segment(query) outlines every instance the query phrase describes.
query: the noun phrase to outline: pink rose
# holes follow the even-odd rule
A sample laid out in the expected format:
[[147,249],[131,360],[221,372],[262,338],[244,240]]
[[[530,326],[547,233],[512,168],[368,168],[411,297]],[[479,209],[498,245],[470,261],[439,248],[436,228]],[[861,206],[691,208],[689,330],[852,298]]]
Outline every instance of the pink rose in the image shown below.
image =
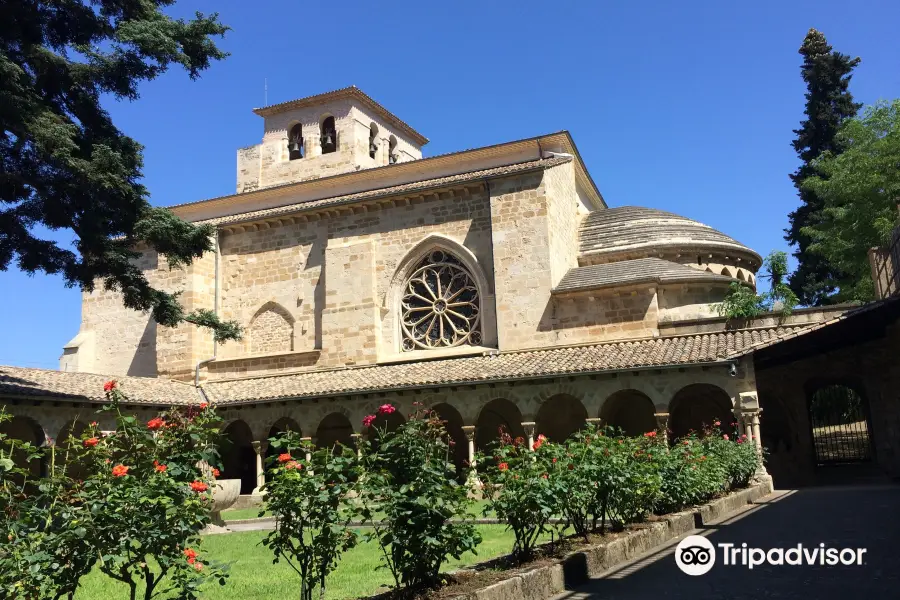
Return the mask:
[[384,404],[379,407],[377,411],[379,415],[388,415],[393,413],[397,410],[393,405],[389,404]]

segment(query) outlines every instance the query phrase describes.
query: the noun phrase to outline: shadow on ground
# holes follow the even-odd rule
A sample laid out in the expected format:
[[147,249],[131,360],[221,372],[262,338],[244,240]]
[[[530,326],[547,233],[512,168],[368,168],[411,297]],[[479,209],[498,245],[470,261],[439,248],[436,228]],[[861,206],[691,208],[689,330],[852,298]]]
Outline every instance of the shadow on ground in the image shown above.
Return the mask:
[[785,494],[761,507],[723,524],[710,527],[704,532],[713,544],[730,543],[765,549],[797,547],[798,542],[811,549],[823,543],[828,547],[867,548],[863,566],[760,566],[750,570],[745,566],[723,566],[718,546],[716,566],[706,575],[693,577],[682,573],[674,563],[674,545],[612,571],[556,598],[573,600],[587,598],[642,600],[679,599],[769,599],[876,600],[900,597],[900,485],[883,484],[834,487],[808,488]]

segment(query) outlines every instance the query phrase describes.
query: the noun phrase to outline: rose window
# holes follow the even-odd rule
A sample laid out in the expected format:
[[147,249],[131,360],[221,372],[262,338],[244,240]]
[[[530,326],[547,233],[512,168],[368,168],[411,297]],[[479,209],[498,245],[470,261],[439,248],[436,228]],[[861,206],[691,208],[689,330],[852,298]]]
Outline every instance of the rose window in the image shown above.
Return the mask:
[[441,250],[435,250],[428,254],[415,268],[405,285],[401,302],[402,347],[404,351],[453,347],[465,345],[481,345],[480,316],[480,300],[475,282],[469,272],[457,258]]

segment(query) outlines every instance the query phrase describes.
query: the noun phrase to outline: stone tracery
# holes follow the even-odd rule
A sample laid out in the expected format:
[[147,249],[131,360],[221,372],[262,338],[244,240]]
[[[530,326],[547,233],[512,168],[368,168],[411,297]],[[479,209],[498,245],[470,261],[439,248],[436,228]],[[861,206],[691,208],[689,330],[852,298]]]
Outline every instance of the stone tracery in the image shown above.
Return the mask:
[[441,249],[437,249],[430,252],[418,263],[405,283],[401,300],[402,351],[456,347],[462,345],[480,345],[482,341],[480,322],[480,296],[472,274],[456,257]]

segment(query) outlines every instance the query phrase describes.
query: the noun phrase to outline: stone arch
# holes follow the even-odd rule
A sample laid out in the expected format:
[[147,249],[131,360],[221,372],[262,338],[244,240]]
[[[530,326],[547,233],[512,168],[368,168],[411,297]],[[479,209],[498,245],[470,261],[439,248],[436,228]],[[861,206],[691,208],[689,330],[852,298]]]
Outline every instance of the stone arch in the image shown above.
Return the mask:
[[322,154],[326,154],[336,152],[338,145],[338,140],[335,117],[326,113],[320,117],[320,145]]
[[536,416],[536,434],[543,434],[552,441],[562,442],[585,425],[588,414],[582,402],[574,396],[569,394],[558,394],[544,401],[540,407]]
[[599,415],[605,425],[620,429],[628,436],[636,436],[646,432],[656,430],[657,426],[655,415],[655,407],[651,398],[642,392],[632,389],[624,389],[614,393],[605,400]]
[[340,412],[332,412],[324,417],[320,422],[316,430],[315,439],[317,448],[331,448],[337,451],[338,444],[351,448],[355,447],[353,435],[354,431],[351,423],[347,416]]
[[303,127],[301,123],[293,120],[288,127],[288,159],[292,161],[303,158],[305,153],[305,144],[303,134]]
[[724,276],[731,277],[733,278],[734,276],[732,273],[731,269],[727,266],[723,266],[721,271],[720,274]]
[[737,279],[740,281],[747,281],[747,279],[745,273],[743,269],[737,269]]
[[293,333],[295,320],[288,310],[275,301],[268,301],[259,308],[250,320],[248,331],[250,354],[262,354],[280,352],[288,352],[293,350]]
[[804,387],[807,395],[807,408],[813,444],[813,453],[817,464],[852,462],[865,462],[872,460],[872,449],[870,416],[865,385],[855,377],[835,379],[831,378],[823,379],[818,377],[806,382]]
[[[47,446],[47,437],[41,425],[33,418],[22,415],[16,415],[10,420],[0,424],[0,433],[17,440],[28,443],[38,448]],[[45,475],[46,460],[42,458],[29,461],[25,452],[18,450],[13,453],[12,458],[17,467],[28,469],[31,478],[37,478]]]
[[389,135],[389,164],[396,164],[399,160],[399,156],[396,151],[398,143],[397,138],[393,135]]
[[395,431],[406,422],[405,417],[401,414],[400,410],[395,410],[393,413],[387,414],[376,413],[376,419],[368,429],[367,434],[368,439],[372,442],[373,449],[378,449],[380,437],[385,433],[389,433]]
[[458,261],[462,268],[471,278],[477,292],[479,316],[478,323],[480,341],[472,344],[491,346],[496,345],[496,327],[493,290],[477,259],[472,251],[451,238],[440,234],[429,234],[410,249],[396,267],[383,300],[383,307],[387,316],[384,325],[395,333],[392,351],[399,354],[402,350],[402,328],[400,324],[403,297],[406,292],[407,282],[422,262],[435,252],[442,252]]
[[475,438],[476,449],[485,453],[489,453],[491,448],[495,445],[500,436],[501,427],[514,438],[526,436],[522,423],[522,415],[518,407],[508,399],[502,398],[497,398],[487,403],[481,410],[476,423]]
[[457,409],[448,403],[439,403],[432,409],[444,423],[447,434],[448,441],[452,442],[451,447],[450,458],[456,467],[457,477],[460,478],[463,472],[464,463],[468,458],[467,439],[463,430],[464,421],[461,415]]
[[711,426],[717,419],[726,430],[734,419],[732,400],[726,391],[716,385],[705,383],[694,383],[681,388],[674,396],[669,405],[669,428],[672,432],[673,440],[685,436],[692,432],[701,434],[704,426]]
[[369,128],[369,145],[368,149],[370,158],[375,159],[377,155],[378,148],[377,141],[377,137],[379,133],[379,129],[377,124],[375,122],[371,122]]
[[220,452],[223,467],[221,479],[239,479],[241,483],[240,494],[250,494],[257,487],[256,466],[256,454],[253,447],[253,436],[249,425],[244,420],[234,420],[223,429],[223,440]]
[[56,439],[57,445],[65,444],[70,438],[80,438],[83,433],[87,429],[87,425],[79,419],[75,418],[65,423],[60,429]]

